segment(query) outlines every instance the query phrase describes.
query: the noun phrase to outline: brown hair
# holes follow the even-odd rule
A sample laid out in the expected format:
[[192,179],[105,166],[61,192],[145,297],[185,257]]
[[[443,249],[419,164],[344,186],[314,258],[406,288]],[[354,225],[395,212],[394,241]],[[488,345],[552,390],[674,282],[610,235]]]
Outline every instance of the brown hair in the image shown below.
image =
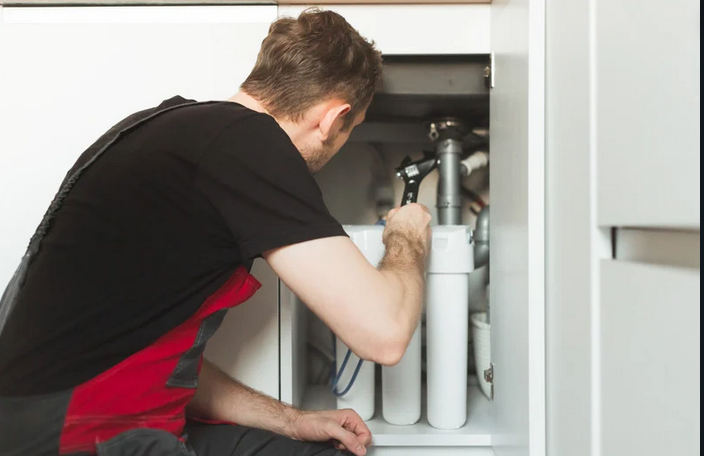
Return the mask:
[[263,41],[255,66],[240,88],[248,94],[258,99],[272,115],[296,121],[300,119],[307,110],[316,104],[334,98],[343,100],[351,105],[351,110],[345,117],[343,129],[348,129],[358,114],[367,107],[381,78],[381,53],[375,49],[373,42],[368,42],[340,15],[331,11],[321,11],[317,9],[307,9],[296,18],[282,18],[271,24],[268,35]]

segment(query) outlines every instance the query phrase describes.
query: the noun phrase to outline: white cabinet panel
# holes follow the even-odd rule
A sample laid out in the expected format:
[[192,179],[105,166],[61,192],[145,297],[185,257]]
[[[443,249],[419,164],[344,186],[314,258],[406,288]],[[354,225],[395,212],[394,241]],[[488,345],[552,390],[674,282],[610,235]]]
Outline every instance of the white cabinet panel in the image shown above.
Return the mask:
[[0,288],[4,288],[26,247],[27,243],[53,196],[65,173],[84,149],[121,118],[137,110],[152,106],[176,94],[201,100],[226,98],[234,94],[254,63],[258,50],[271,22],[276,19],[276,5],[251,6],[1,8],[0,21],[0,234]]
[[[307,386],[307,359],[308,329],[308,319],[310,312],[306,306],[284,283],[279,280],[279,318],[280,330],[279,334],[280,346],[280,377],[281,393],[280,400],[299,408],[303,405]],[[326,331],[325,336],[329,335]]]
[[598,183],[598,221],[603,226],[641,226],[698,228],[700,223],[700,2],[696,0],[676,0],[665,2],[629,0],[610,0],[596,2],[596,39]]
[[592,212],[591,208],[589,50],[589,0],[560,0],[547,2],[546,93],[546,317],[547,335],[547,455],[596,456],[591,447],[591,342],[592,270],[591,259],[595,245],[591,238]]
[[700,451],[700,270],[607,260],[601,262],[601,401],[602,455],[660,456],[665,455],[698,456]]
[[[379,50],[385,54],[490,54],[490,5],[475,5],[323,5],[323,8],[338,12],[367,39],[375,41]],[[307,7],[304,6],[279,6],[279,16],[295,17]]]
[[541,456],[545,454],[545,259],[544,93],[545,3],[541,0],[505,0],[492,3],[492,44],[494,52],[495,85],[491,93],[491,165],[490,169],[492,213],[491,226],[491,298],[492,350],[497,428],[491,439],[497,455]]
[[228,312],[221,326],[208,343],[205,352],[205,357],[214,363],[227,374],[247,385],[275,398],[280,398],[279,383],[279,279],[266,262],[260,259],[255,261],[251,273],[263,285],[252,298]]

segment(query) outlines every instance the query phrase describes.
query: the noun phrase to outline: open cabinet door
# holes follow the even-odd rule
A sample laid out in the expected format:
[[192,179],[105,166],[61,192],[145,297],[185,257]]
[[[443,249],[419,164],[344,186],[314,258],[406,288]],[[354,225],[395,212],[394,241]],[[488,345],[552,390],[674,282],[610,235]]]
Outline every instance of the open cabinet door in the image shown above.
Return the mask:
[[545,255],[544,102],[545,98],[544,83],[545,0],[496,0],[492,5],[493,88],[491,94],[491,245],[491,300],[492,352],[495,410],[495,424],[492,441],[496,455],[545,456]]

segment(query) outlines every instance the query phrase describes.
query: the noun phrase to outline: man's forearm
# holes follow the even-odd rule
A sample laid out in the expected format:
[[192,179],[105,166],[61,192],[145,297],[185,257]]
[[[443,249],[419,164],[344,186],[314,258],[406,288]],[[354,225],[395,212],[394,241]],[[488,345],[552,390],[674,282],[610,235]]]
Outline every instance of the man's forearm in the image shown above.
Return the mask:
[[427,255],[422,244],[399,233],[394,233],[386,236],[384,240],[386,247],[385,254],[380,264],[379,269],[400,295],[399,299],[390,301],[399,303],[399,307],[395,309],[396,314],[393,320],[405,322],[405,330],[409,331],[407,335],[409,342],[417,325],[422,306],[424,294],[424,282],[425,260]]
[[206,360],[204,360],[199,379],[199,385],[196,393],[188,407],[188,413],[206,419],[227,421],[243,425],[267,430],[292,437],[292,430],[299,412],[275,399],[256,391],[232,379]]

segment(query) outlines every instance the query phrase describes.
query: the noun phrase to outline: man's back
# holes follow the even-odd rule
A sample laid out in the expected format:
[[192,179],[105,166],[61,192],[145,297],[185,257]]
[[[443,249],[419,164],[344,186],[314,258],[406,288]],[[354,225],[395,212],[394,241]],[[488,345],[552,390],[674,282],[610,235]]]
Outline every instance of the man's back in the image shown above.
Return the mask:
[[[84,382],[139,351],[192,316],[205,300],[223,285],[239,266],[247,267],[264,249],[284,245],[282,237],[302,223],[317,220],[329,227],[330,235],[339,235],[341,231],[325,209],[320,194],[298,151],[272,118],[230,102],[216,102],[180,107],[151,119],[116,142],[83,174],[66,198],[31,265],[24,284],[0,338],[0,396],[32,395],[64,390]],[[160,104],[159,109],[189,102],[179,96]],[[275,230],[266,230],[270,217],[283,220]],[[298,206],[289,200],[304,200]]]

